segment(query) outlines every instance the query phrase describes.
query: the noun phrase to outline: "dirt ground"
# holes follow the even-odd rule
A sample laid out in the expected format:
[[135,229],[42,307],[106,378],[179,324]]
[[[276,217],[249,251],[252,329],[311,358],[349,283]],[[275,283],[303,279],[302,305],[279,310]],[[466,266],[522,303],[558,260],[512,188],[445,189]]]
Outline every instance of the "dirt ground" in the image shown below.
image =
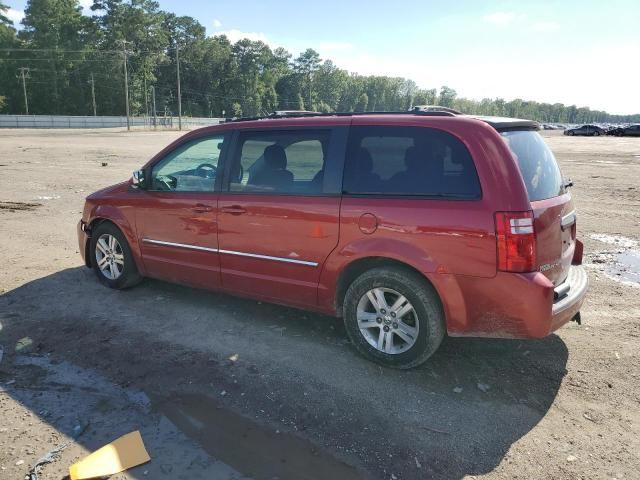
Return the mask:
[[0,346],[0,479],[21,479],[45,453],[69,443],[54,461],[41,467],[39,479],[62,479],[72,461],[129,431],[140,429],[152,461],[113,478],[274,479],[378,478],[382,479],[471,478],[640,479],[640,453],[640,138],[575,138],[544,132],[566,175],[575,181],[572,191],[578,208],[578,231],[585,244],[591,288],[582,313],[583,326],[572,323],[544,340],[530,341],[447,338],[435,356],[420,369],[405,372],[383,369],[359,357],[350,347],[340,321],[295,310],[149,280],[127,292],[110,291],[101,286],[79,258],[75,229],[86,194],[121,180],[180,133],[172,132],[0,130]]

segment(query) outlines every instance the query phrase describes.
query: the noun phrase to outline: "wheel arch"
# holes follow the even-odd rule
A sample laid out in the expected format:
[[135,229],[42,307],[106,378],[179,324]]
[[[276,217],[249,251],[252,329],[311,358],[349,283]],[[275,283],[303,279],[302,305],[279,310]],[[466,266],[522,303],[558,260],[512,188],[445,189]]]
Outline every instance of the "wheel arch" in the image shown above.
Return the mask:
[[140,259],[140,254],[139,247],[132,229],[124,217],[120,216],[115,217],[98,214],[89,221],[88,225],[90,234],[87,238],[85,252],[89,252],[85,256],[85,264],[91,268],[93,255],[90,248],[91,238],[95,229],[104,224],[107,223],[112,225],[120,231],[125,238],[133,255],[133,259],[139,272],[142,272],[142,263]]
[[[90,221],[87,225],[87,230],[90,234],[86,236],[85,243],[85,265],[90,268],[92,268],[92,259],[93,257],[90,246],[91,245],[92,231],[96,229],[100,224],[106,221],[110,222],[110,220],[105,218],[100,217],[96,217]],[[116,223],[113,225],[117,227]]]
[[354,280],[365,272],[375,268],[386,267],[393,267],[405,270],[414,274],[423,280],[428,286],[434,290],[439,301],[446,319],[446,310],[440,293],[432,281],[421,271],[407,263],[393,258],[380,256],[367,256],[355,260],[346,265],[339,274],[336,284],[335,309],[338,316],[342,317],[342,308],[347,290]]

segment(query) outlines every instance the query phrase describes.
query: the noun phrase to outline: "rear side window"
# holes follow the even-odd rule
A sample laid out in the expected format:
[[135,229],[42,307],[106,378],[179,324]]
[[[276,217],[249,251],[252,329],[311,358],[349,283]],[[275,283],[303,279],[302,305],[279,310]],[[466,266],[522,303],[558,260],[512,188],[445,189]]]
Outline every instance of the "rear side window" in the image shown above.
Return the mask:
[[529,200],[534,201],[542,200],[558,196],[564,193],[564,184],[560,170],[553,154],[540,135],[534,131],[507,131],[500,133],[516,159],[527,189]]
[[450,197],[466,199],[474,199],[481,197],[481,190],[475,166],[468,150],[459,140],[452,135],[439,130],[421,127],[397,127],[362,126],[351,128],[345,170],[343,189],[346,194]]

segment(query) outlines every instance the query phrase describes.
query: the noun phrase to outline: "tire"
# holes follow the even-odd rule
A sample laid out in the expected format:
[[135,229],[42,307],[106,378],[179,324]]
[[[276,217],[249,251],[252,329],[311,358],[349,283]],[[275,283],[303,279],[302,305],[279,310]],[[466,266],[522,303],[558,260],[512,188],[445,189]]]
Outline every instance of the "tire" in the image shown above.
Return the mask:
[[[129,245],[121,231],[113,223],[105,222],[98,225],[91,233],[90,249],[89,253],[93,270],[101,283],[110,288],[117,289],[124,289],[132,287],[140,282],[143,278],[138,271]],[[110,243],[111,239],[115,239],[115,243]],[[104,261],[106,261],[106,270],[104,267]],[[100,262],[103,266],[101,269]]]
[[600,136],[600,132],[596,131],[595,130],[593,135],[596,136]]
[[[414,368],[423,363],[435,352],[443,340],[446,331],[443,311],[439,297],[431,285],[419,275],[408,270],[396,267],[381,267],[369,270],[357,278],[348,288],[343,305],[343,314],[346,331],[355,349],[366,358],[383,366],[400,369]],[[405,303],[393,311],[390,305],[399,299],[398,295],[404,297],[412,308],[404,313],[407,308]],[[371,299],[370,294],[376,301],[381,291],[387,308],[378,309]],[[377,307],[382,304],[377,300]]]
[[567,133],[569,134],[567,135],[574,136],[575,134],[575,133],[571,131]]

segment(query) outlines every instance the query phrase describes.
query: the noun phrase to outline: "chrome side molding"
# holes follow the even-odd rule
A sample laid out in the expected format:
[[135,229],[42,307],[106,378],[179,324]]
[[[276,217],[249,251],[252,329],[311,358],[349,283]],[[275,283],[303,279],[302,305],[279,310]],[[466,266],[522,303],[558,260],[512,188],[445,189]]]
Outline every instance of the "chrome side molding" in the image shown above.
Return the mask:
[[217,253],[231,255],[281,262],[315,267],[319,266],[317,262],[293,259],[284,257],[277,257],[252,253],[220,249],[180,243],[163,241],[145,238],[141,239],[145,243],[165,246]]
[[143,238],[143,242],[145,243],[182,248],[195,250],[206,251],[215,253],[219,252],[217,248],[212,248],[193,245],[179,243],[171,242],[156,240],[145,238]]

